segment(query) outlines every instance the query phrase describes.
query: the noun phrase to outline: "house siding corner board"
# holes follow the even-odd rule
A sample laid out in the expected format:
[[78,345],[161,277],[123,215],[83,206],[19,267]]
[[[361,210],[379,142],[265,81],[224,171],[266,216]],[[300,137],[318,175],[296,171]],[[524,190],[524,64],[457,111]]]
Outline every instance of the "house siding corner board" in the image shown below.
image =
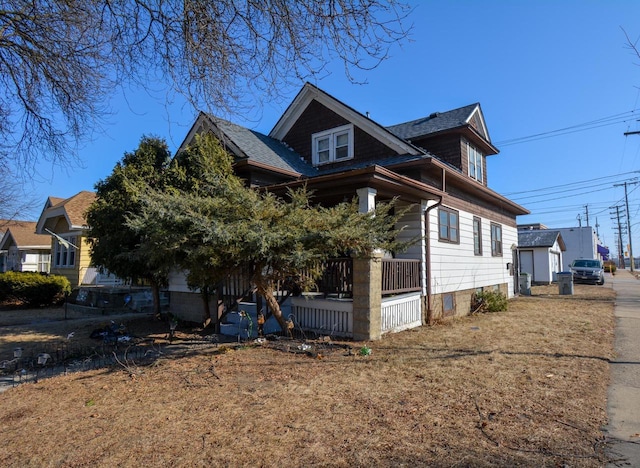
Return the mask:
[[[481,217],[481,236],[482,255],[474,255],[473,220],[474,214],[467,212],[459,211],[459,243],[450,243],[438,241],[438,209],[430,213],[431,263],[431,285],[433,294],[453,293],[461,291],[474,291],[480,288],[504,287],[507,297],[513,297],[513,278],[506,264],[513,262],[512,246],[517,245],[517,228],[502,224],[502,256],[493,256],[491,246],[491,224],[494,220]],[[456,304],[456,314],[464,315],[468,313],[469,308],[465,305]]]

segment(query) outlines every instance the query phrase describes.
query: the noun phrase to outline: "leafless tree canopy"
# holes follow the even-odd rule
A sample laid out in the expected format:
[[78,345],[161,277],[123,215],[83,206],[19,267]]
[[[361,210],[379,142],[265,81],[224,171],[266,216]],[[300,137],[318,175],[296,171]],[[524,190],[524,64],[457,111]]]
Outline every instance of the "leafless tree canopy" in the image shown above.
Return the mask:
[[233,113],[261,99],[279,99],[287,85],[322,74],[329,61],[341,60],[350,79],[358,80],[353,71],[373,68],[386,58],[391,45],[407,37],[405,22],[409,9],[395,0],[0,0],[0,158],[11,159],[22,170],[29,169],[38,159],[47,158],[54,162],[68,162],[73,156],[76,144],[100,126],[100,118],[108,114],[107,99],[116,88],[131,82],[156,90],[183,94],[195,108],[222,113]]

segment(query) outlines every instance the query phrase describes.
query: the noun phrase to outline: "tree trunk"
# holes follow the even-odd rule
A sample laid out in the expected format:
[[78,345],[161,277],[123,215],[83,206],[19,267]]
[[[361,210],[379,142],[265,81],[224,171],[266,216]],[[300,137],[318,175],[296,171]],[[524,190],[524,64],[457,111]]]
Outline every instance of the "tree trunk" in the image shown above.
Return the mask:
[[289,331],[287,321],[283,316],[280,306],[275,296],[273,286],[269,284],[265,284],[256,282],[256,286],[257,292],[264,298],[267,304],[273,315],[281,327],[283,334],[287,335]]

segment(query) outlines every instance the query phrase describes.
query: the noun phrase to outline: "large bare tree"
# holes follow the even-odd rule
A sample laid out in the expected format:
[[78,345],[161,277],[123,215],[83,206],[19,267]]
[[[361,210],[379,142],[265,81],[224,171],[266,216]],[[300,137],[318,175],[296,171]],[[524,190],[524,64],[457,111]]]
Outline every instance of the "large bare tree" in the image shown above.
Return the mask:
[[373,68],[386,58],[392,45],[407,36],[406,19],[409,7],[394,0],[0,0],[0,159],[10,161],[25,174],[44,158],[56,163],[72,161],[79,142],[93,134],[109,111],[108,99],[117,87],[134,83],[155,91],[162,89],[169,97],[179,92],[197,109],[229,114],[266,99],[280,99],[288,85],[324,73],[328,63],[337,60],[344,64],[347,75],[355,81],[362,77],[353,72]]

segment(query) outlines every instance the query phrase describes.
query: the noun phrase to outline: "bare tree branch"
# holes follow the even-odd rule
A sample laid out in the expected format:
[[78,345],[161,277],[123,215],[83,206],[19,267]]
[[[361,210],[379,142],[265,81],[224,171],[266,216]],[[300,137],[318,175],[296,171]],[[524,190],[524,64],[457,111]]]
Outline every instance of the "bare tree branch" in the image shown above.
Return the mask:
[[405,22],[411,9],[396,0],[0,0],[0,155],[15,164],[16,172],[28,175],[42,158],[55,163],[72,163],[78,146],[100,128],[108,114],[108,99],[117,87],[133,84],[155,91],[162,89],[168,101],[181,94],[195,109],[230,115],[260,105],[266,100],[280,100],[289,85],[326,73],[327,63],[341,61],[349,78],[357,82],[356,70],[370,70],[388,57],[390,47],[408,36]]

